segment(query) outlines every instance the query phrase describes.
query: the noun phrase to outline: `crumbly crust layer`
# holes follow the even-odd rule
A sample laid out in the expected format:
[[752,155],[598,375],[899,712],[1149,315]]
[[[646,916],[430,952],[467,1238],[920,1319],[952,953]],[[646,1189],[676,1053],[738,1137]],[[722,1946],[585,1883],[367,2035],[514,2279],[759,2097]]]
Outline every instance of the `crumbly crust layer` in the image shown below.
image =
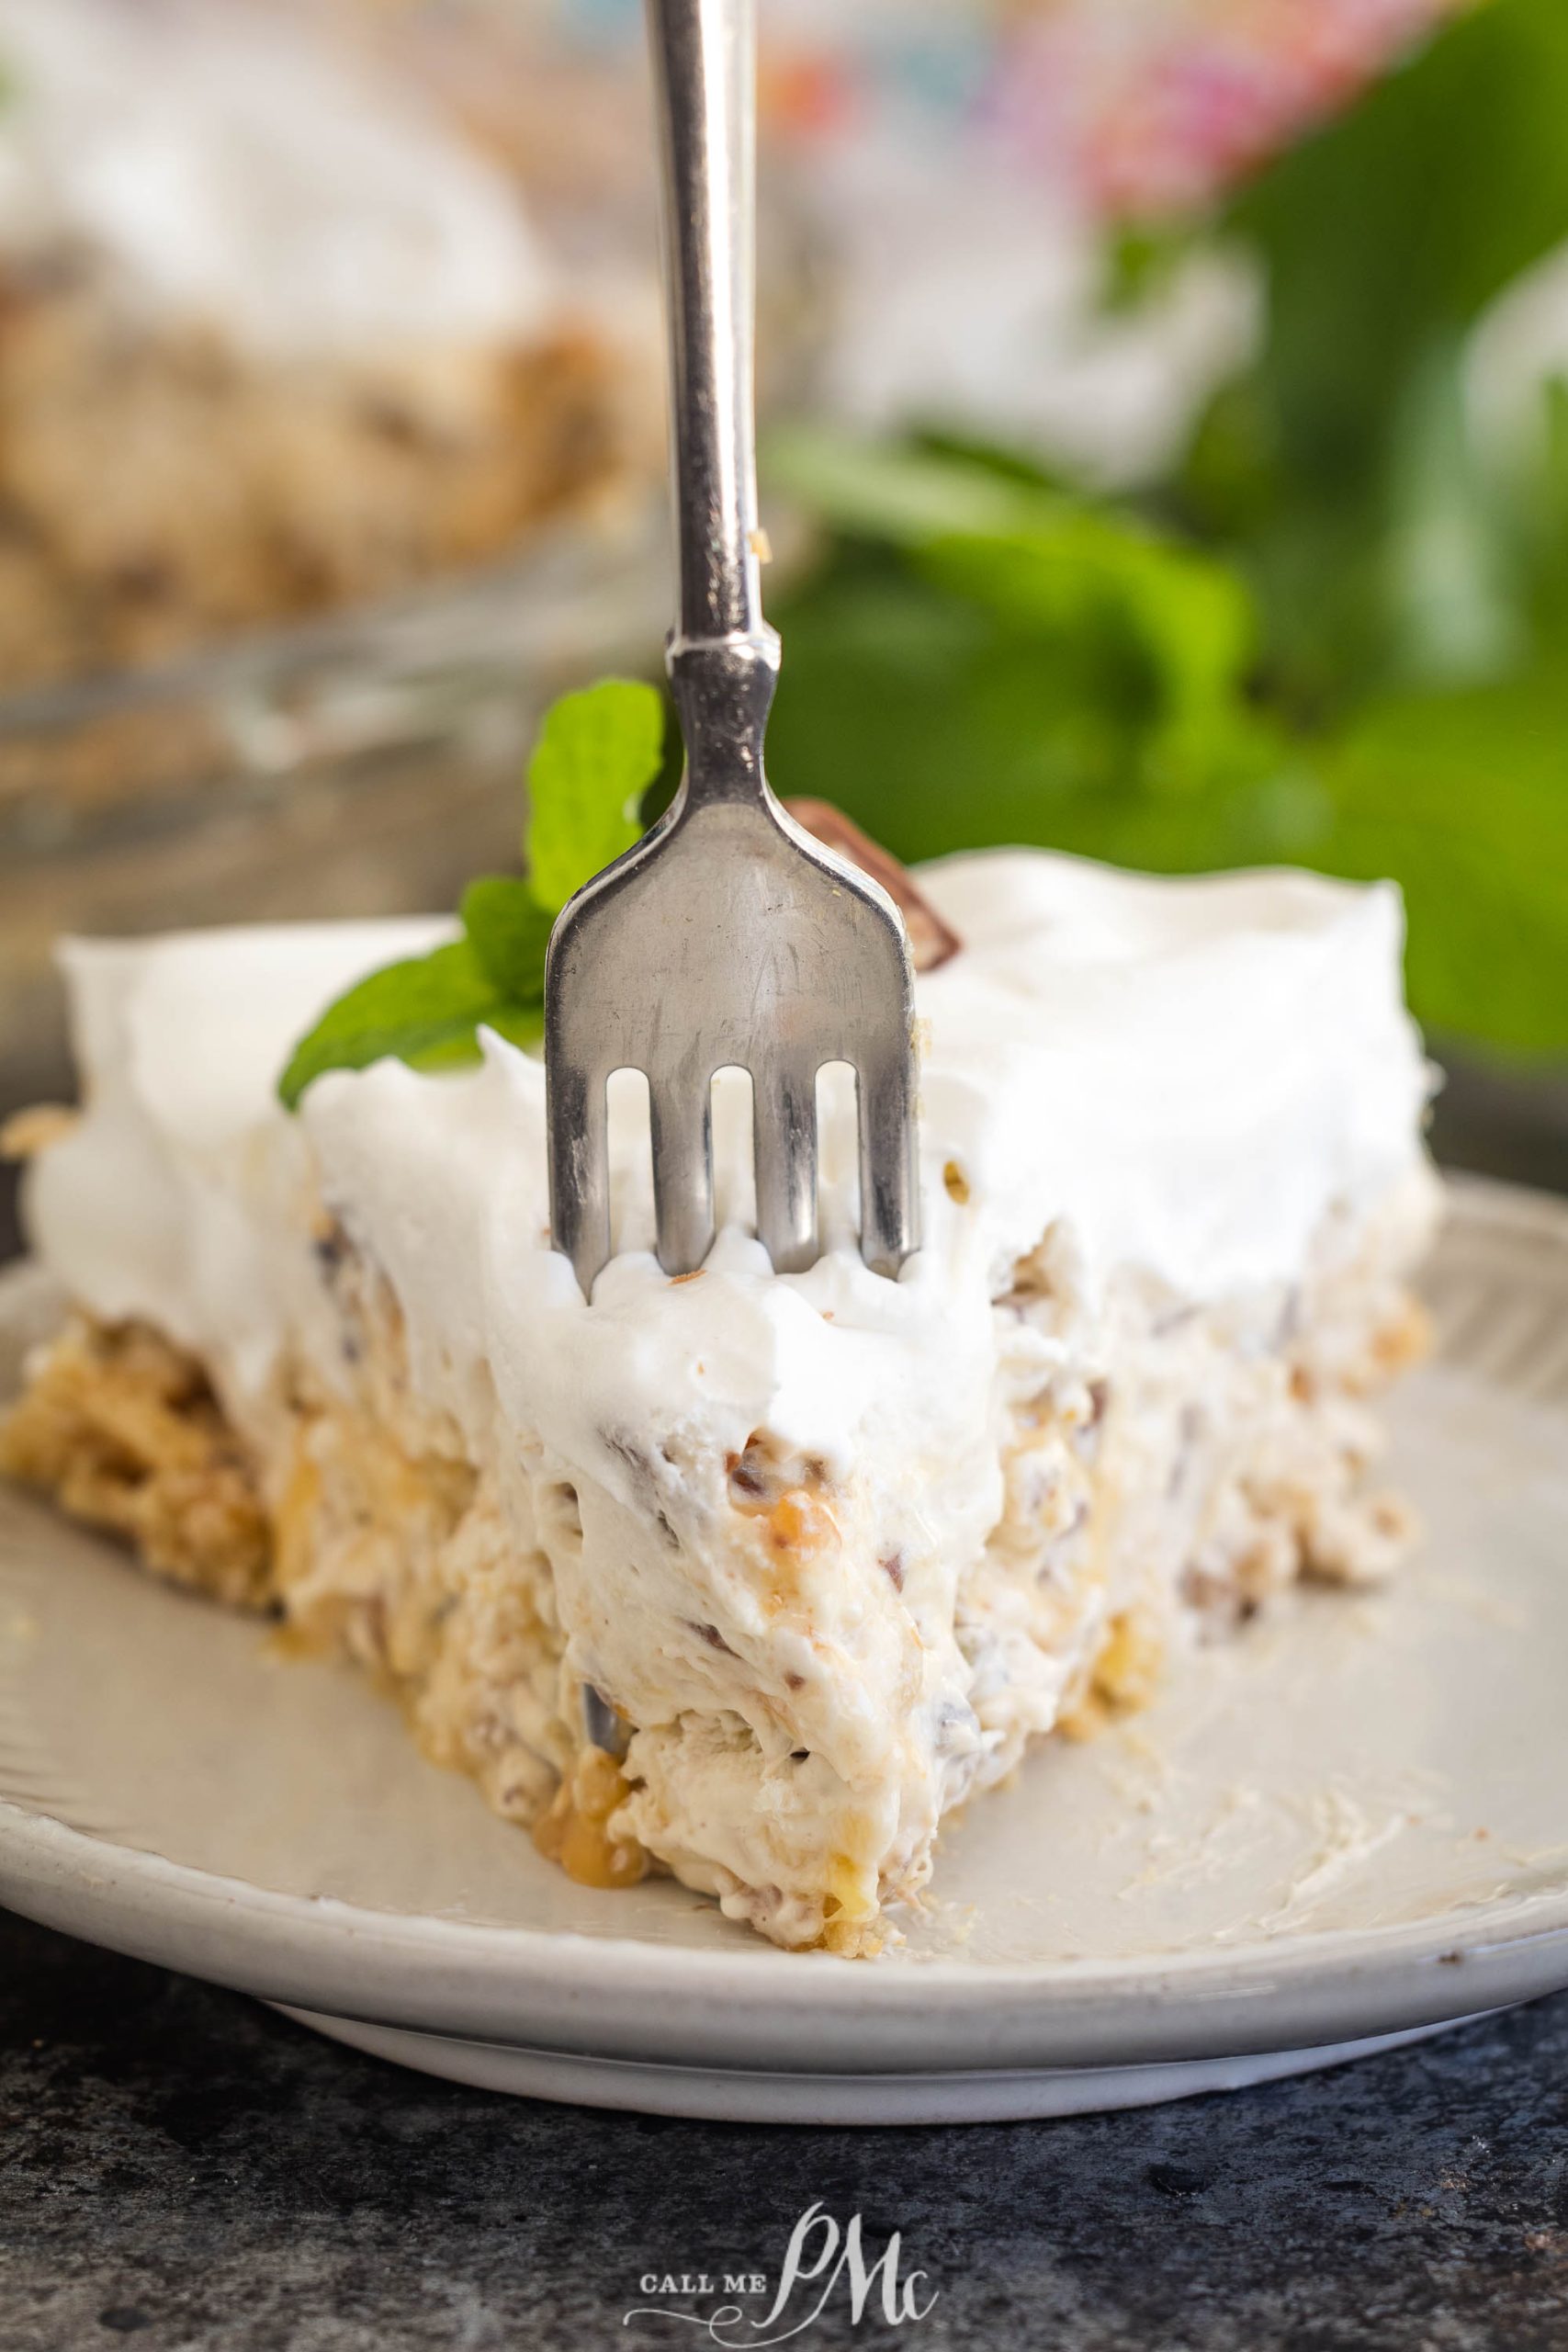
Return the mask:
[[70,1516],[130,1543],[147,1567],[178,1584],[194,1587],[232,1605],[263,1606],[273,1592],[273,1535],[250,1460],[228,1425],[199,1364],[145,1326],[107,1327],[75,1316],[34,1365],[24,1396],[0,1423],[0,1474],[49,1492]]

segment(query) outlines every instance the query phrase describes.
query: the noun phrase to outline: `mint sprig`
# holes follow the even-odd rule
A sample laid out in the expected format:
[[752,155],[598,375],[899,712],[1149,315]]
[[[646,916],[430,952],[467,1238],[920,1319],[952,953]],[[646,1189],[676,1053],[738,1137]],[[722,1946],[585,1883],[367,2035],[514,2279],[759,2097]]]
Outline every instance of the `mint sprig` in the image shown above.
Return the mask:
[[563,696],[546,714],[528,769],[530,813],[525,841],[529,888],[552,918],[581,885],[632,845],[640,837],[639,803],[661,765],[664,726],[663,703],[656,691],[644,683],[609,679],[584,692]]
[[536,1044],[542,1032],[546,949],[556,915],[574,891],[638,839],[638,806],[661,764],[664,718],[660,696],[644,682],[612,679],[559,698],[546,714],[527,770],[528,815],[524,832],[525,876],[486,876],[468,885],[459,907],[464,935],[424,956],[400,961],[372,973],[336,1000],[295,1047],[277,1085],[280,1098],[293,1111],[310,1082],[330,1069],[360,1069],[390,1056],[423,1070],[475,1060],[480,1026],[491,1028],[522,1046]]

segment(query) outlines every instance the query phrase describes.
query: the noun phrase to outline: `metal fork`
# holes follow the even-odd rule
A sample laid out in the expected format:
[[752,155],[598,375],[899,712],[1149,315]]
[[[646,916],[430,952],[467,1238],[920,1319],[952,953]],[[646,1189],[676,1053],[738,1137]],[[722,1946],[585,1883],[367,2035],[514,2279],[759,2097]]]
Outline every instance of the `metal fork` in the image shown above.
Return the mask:
[[658,1257],[671,1275],[698,1269],[714,1239],[711,1082],[717,1069],[737,1065],[751,1073],[759,1233],[777,1272],[802,1271],[818,1257],[816,1080],[824,1063],[847,1061],[857,1074],[863,1257],[889,1276],[919,1244],[913,975],[904,922],[882,888],[813,841],[781,808],[764,779],[761,743],[779,665],[778,639],[761,616],[752,401],[755,0],[647,0],[662,140],[680,616],[667,643],[667,664],[685,741],[686,768],[673,805],[643,841],[582,888],[560,914],[549,944],[545,1006],[553,1243],[570,1258],[586,1296],[611,1250],[606,1135],[606,1080],[619,1068],[641,1069],[649,1078]]

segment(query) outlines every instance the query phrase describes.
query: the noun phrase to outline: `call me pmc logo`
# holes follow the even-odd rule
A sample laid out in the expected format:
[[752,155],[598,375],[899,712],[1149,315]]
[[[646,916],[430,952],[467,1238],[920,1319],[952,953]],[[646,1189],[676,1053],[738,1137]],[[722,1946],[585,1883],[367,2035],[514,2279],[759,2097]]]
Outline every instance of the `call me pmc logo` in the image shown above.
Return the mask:
[[[795,2223],[769,2310],[750,2319],[739,2301],[724,2300],[707,2312],[679,2311],[665,2303],[647,2302],[624,2314],[624,2323],[669,2320],[695,2326],[727,2352],[760,2352],[802,2335],[821,2317],[830,2303],[847,2304],[852,2324],[857,2325],[869,2309],[889,2327],[908,2325],[927,2316],[937,2299],[937,2290],[926,2290],[924,2271],[902,2272],[901,2233],[895,2230],[880,2257],[867,2264],[859,2213],[841,2229],[818,2201],[808,2208]],[[765,2273],[743,2271],[714,2278],[705,2274],[645,2273],[638,2285],[643,2295],[672,2298],[705,2295],[760,2297],[768,2291]]]

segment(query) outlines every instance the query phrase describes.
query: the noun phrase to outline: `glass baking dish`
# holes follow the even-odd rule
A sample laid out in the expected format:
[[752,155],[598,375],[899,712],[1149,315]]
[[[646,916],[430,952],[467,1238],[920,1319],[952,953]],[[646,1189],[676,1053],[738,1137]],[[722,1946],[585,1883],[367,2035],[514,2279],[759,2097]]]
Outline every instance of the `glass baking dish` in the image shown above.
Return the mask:
[[668,596],[663,495],[640,488],[570,522],[550,526],[504,564],[369,607],[233,638],[164,666],[0,695],[0,1111],[59,1092],[68,1080],[62,1013],[50,956],[62,931],[114,934],[249,920],[362,915],[451,905],[474,870],[516,861],[521,763],[538,708],[561,689],[604,670],[655,667]]

